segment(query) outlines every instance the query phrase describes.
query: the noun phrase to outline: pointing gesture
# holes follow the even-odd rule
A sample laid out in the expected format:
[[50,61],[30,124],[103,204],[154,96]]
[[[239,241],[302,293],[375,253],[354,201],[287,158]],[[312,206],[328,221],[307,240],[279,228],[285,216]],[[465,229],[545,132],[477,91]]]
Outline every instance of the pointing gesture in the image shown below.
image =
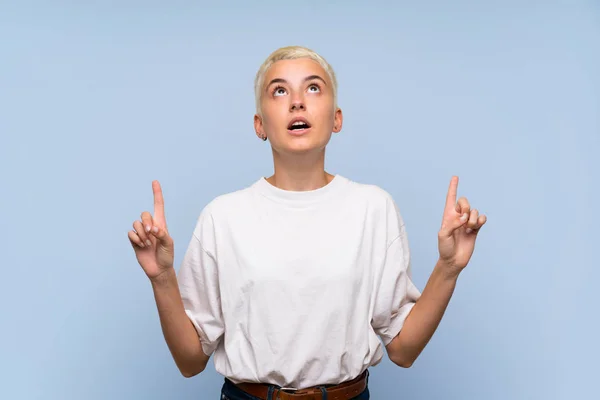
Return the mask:
[[480,229],[485,223],[487,219],[485,215],[480,215],[476,209],[472,209],[467,199],[462,196],[457,202],[457,197],[458,177],[453,177],[448,190],[441,228],[438,234],[438,244],[440,259],[452,272],[458,273],[464,269],[468,263],[473,253],[476,239]]
[[164,201],[161,187],[158,181],[153,181],[152,185],[154,196],[154,216],[145,210],[141,215],[141,221],[134,221],[133,226],[134,230],[128,231],[128,237],[134,249],[138,261],[144,271],[150,279],[154,279],[166,271],[173,267],[174,257],[174,244],[172,239],[168,233],[164,209]]

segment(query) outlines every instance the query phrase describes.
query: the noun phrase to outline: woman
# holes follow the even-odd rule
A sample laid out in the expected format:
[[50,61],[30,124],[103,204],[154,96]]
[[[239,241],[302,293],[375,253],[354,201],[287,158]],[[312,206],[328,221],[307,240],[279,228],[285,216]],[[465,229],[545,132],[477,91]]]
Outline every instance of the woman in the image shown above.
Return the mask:
[[368,368],[381,362],[384,346],[391,361],[402,367],[410,367],[431,338],[443,315],[459,275],[473,253],[477,233],[486,220],[463,198],[456,200],[457,177],[451,181],[438,240],[440,257],[422,294],[411,281],[409,248],[404,222],[391,196],[377,186],[357,183],[324,170],[325,150],[332,133],[342,130],[343,114],[337,104],[337,82],[332,68],[321,56],[304,47],[285,47],[272,53],[259,70],[255,80],[256,110],[254,125],[257,137],[271,142],[275,173],[243,189],[214,198],[201,212],[177,277],[173,266],[174,248],[165,220],[163,195],[158,181],[153,182],[155,213],[144,212],[128,234],[140,264],[151,281],[166,342],[181,373],[188,378],[202,372],[213,352],[216,370],[225,376],[221,399],[369,399]]

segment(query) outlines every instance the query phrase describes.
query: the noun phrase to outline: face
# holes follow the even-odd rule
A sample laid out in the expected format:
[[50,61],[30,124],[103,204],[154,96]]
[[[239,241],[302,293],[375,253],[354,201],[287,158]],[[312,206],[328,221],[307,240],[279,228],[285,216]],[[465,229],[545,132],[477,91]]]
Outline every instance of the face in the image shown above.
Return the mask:
[[342,113],[340,109],[334,109],[334,101],[332,84],[326,72],[317,62],[307,58],[292,60],[281,60],[273,64],[266,74],[264,81],[261,105],[262,116],[255,115],[254,119],[255,131],[258,136],[267,136],[274,150],[283,153],[302,153],[323,150],[330,139],[332,132],[339,132],[342,127]]

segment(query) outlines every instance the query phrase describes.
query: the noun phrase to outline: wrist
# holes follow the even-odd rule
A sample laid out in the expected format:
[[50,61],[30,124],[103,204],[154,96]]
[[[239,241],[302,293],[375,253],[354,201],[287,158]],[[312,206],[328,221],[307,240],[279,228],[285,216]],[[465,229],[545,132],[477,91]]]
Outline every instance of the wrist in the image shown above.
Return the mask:
[[443,278],[453,280],[457,280],[462,270],[451,263],[442,259],[438,259],[433,272],[438,272]]
[[173,267],[169,267],[157,275],[149,278],[151,283],[153,287],[159,287],[167,285],[174,279],[176,279],[176,276],[175,271]]

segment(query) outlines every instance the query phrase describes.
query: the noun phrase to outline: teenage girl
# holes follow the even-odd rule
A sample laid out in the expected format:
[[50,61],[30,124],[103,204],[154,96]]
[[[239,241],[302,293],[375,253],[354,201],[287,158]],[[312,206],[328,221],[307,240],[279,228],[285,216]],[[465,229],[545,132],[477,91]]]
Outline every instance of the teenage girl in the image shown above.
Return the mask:
[[342,130],[343,114],[337,103],[337,81],[333,70],[323,57],[307,48],[294,46],[278,49],[269,56],[258,71],[255,82],[256,112],[253,123],[257,137],[271,144],[275,172],[243,189],[214,198],[201,212],[177,276],[174,267],[174,245],[167,228],[162,190],[157,180],[153,182],[154,213],[144,212],[128,234],[138,261],[151,282],[164,336],[178,369],[187,378],[204,371],[211,354],[217,371],[225,377],[220,399],[231,399],[313,399],[369,399],[368,368],[380,363],[385,351],[392,362],[401,367],[410,367],[432,337],[444,313],[459,276],[471,258],[477,234],[487,220],[464,197],[457,200],[458,177],[451,179],[438,238],[439,258],[422,294],[411,280],[410,254],[405,225],[392,196],[377,186],[359,183],[324,170],[325,150],[332,134]]

